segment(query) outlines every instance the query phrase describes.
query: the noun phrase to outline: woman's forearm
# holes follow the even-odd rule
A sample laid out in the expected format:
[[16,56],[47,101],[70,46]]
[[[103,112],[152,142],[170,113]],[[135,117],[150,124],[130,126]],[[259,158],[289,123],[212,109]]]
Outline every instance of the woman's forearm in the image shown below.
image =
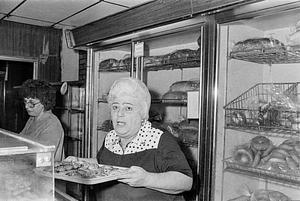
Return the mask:
[[145,183],[145,187],[148,188],[162,192],[170,194],[177,194],[191,189],[193,180],[192,178],[179,172],[173,171],[168,171],[170,172],[158,173],[148,173],[146,179]]

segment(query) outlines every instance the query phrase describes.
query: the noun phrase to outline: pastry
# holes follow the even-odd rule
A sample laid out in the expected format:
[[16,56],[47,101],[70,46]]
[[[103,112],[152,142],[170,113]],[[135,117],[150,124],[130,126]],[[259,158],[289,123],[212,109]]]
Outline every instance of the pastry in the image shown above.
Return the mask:
[[118,66],[119,64],[118,60],[111,58],[109,59],[108,59],[101,61],[99,65],[99,69],[105,70],[109,70],[110,68]]
[[267,138],[263,136],[257,136],[252,139],[251,140],[251,148],[254,150],[260,151],[264,151],[268,149],[270,145],[271,146],[272,146],[271,141]]
[[196,50],[186,49],[180,49],[182,50],[177,50],[167,55],[166,55],[170,63],[171,62],[175,62],[179,60],[187,60],[189,58],[195,58],[197,56],[197,52]]
[[176,91],[180,91],[184,92],[191,91],[199,90],[200,82],[197,80],[193,80],[195,81],[179,81],[174,83],[170,86],[170,90],[168,90],[173,92]]
[[185,92],[180,91],[177,91],[173,92],[168,92],[163,95],[162,99],[171,100],[186,100],[187,98],[187,93]]
[[233,159],[238,163],[242,165],[244,165],[249,166],[253,164],[254,156],[254,155],[251,149],[245,145],[241,145],[243,146],[237,146],[233,153]]

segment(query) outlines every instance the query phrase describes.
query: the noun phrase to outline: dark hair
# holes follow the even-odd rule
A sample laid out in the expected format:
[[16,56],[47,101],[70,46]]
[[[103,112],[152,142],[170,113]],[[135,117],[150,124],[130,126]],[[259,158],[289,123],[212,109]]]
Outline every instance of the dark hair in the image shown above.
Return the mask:
[[47,111],[53,109],[54,106],[56,101],[56,93],[55,89],[51,86],[49,82],[42,80],[36,80],[28,79],[30,80],[26,80],[22,85],[21,96],[24,98],[35,98],[40,100],[41,104],[43,104],[45,111]]

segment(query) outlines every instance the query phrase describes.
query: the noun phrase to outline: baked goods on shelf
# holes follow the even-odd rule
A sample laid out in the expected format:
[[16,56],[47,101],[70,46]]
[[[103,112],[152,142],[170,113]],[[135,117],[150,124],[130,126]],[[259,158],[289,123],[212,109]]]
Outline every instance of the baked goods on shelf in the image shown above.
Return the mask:
[[244,51],[259,50],[271,48],[285,49],[285,45],[283,43],[276,39],[272,38],[267,38],[263,37],[261,38],[252,38],[237,42],[232,49],[233,52],[240,51]]
[[253,163],[254,158],[254,154],[252,150],[249,145],[242,145],[237,147],[236,147],[234,151],[233,152],[233,158],[237,163],[242,165],[251,166]]
[[170,54],[165,55],[165,59],[166,57],[167,59],[170,63],[182,60],[186,60],[196,58],[197,56],[197,50],[187,49],[181,49],[170,53]]
[[229,201],[291,201],[291,200],[288,196],[283,193],[279,191],[271,190],[259,189],[252,192],[248,194],[250,195],[244,195],[228,200]]
[[195,91],[199,90],[200,83],[199,80],[198,80],[194,79],[196,80],[179,81],[172,84],[169,88],[168,92],[165,93],[162,97],[163,100],[167,100],[168,102],[172,102],[172,101],[176,102],[178,101],[187,100],[187,92],[190,91]]
[[191,91],[199,90],[200,82],[199,80],[188,80],[186,81],[180,81],[173,83],[170,87],[169,91],[180,91],[184,92]]
[[128,69],[130,69],[132,63],[132,59],[130,54],[126,54],[120,61],[119,59],[119,62],[118,66],[120,66],[124,67]]
[[190,147],[197,147],[198,145],[198,133],[199,121],[197,120],[188,120],[186,119],[179,122],[169,123],[164,123],[159,126],[161,128],[168,131],[174,136],[177,138],[180,144]]
[[99,69],[109,69],[113,67],[115,67],[119,65],[119,61],[113,58],[109,58],[109,59],[104,60],[100,62],[99,67]]
[[273,135],[278,134],[282,136],[292,137],[296,137],[297,133],[300,133],[300,123],[299,118],[300,114],[297,108],[298,82],[290,83],[259,83],[250,88],[227,104],[225,107],[226,126],[235,129],[239,129],[256,132],[267,132]]
[[166,93],[162,96],[163,101],[164,100],[168,100],[170,101],[174,100],[175,103],[175,101],[186,100],[187,98],[187,94],[186,92],[178,91],[170,91]]
[[300,151],[299,153],[300,141],[298,140],[286,140],[277,146],[273,145],[273,142],[266,137],[262,136],[257,136],[252,138],[249,143],[242,144],[236,147],[233,152],[233,158],[236,163],[247,166],[256,167],[267,170],[285,173],[292,172],[297,173],[298,171],[300,177]]
[[167,62],[163,56],[147,56],[149,57],[145,57],[144,60],[144,66],[147,67],[162,65],[166,63],[167,63]]

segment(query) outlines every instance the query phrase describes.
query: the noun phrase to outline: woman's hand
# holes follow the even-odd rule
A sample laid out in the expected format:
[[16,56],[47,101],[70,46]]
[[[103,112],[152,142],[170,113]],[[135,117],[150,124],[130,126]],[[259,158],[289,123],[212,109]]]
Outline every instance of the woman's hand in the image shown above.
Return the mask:
[[130,167],[127,174],[121,175],[118,179],[118,181],[125,183],[126,183],[131,186],[136,187],[141,187],[145,186],[147,180],[147,176],[150,174],[142,168],[137,166],[133,166],[131,167]]
[[179,172],[175,171],[171,171],[160,173],[154,173],[148,172],[142,168],[137,166],[134,166],[130,167],[127,174],[122,175],[118,177],[118,181],[125,183],[133,187],[143,187],[155,190],[166,193],[173,194],[181,193],[181,192],[190,190],[192,186],[193,179],[190,177]]

